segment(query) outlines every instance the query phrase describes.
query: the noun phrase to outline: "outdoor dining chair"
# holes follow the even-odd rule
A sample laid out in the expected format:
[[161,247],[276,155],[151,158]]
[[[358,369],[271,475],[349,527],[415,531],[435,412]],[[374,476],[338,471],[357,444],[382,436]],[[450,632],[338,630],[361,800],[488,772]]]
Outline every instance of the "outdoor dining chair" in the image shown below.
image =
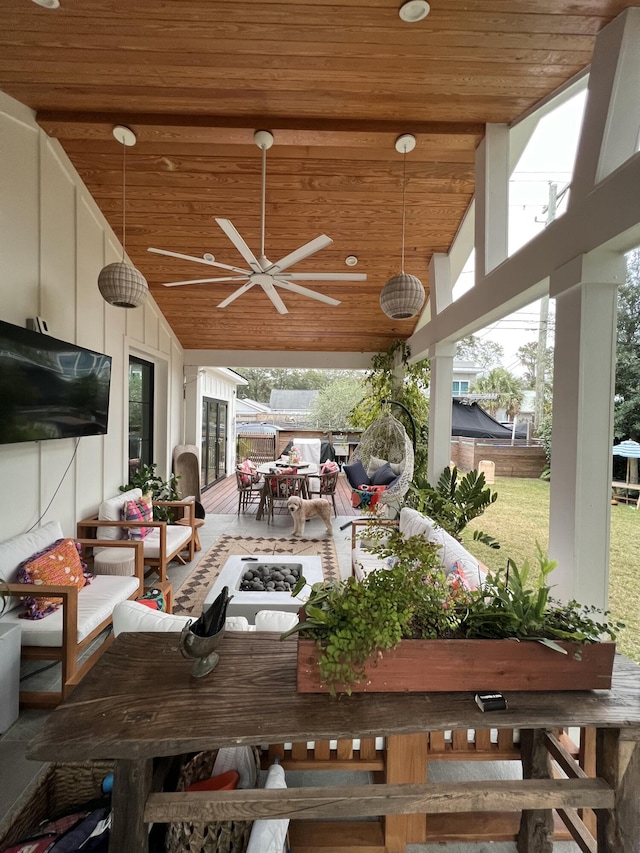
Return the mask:
[[235,471],[237,484],[238,496],[238,505],[237,514],[239,515],[241,511],[245,512],[252,503],[258,504],[260,501],[264,484],[264,479],[257,480],[247,472],[237,467]]
[[319,497],[331,499],[333,505],[334,515],[338,516],[335,499],[335,494],[338,481],[339,471],[333,471],[320,474],[309,479],[309,497]]
[[286,504],[289,498],[293,496],[304,498],[308,498],[308,484],[306,475],[295,473],[278,473],[265,476],[265,492],[266,504],[265,509],[269,524],[273,519],[275,504]]

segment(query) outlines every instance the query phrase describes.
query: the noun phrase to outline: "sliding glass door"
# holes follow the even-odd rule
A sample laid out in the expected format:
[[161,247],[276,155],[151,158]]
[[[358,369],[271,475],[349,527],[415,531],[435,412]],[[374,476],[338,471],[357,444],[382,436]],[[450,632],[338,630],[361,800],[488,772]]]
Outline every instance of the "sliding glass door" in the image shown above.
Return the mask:
[[201,488],[204,489],[227,475],[226,461],[227,453],[227,428],[228,406],[226,402],[204,397],[203,401],[202,420],[202,457]]

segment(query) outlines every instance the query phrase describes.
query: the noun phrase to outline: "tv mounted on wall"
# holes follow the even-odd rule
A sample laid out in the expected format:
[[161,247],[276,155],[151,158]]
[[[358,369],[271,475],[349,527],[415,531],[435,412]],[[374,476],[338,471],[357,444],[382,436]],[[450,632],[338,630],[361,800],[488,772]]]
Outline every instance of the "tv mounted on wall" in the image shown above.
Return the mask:
[[107,434],[111,367],[111,357],[0,320],[0,444]]

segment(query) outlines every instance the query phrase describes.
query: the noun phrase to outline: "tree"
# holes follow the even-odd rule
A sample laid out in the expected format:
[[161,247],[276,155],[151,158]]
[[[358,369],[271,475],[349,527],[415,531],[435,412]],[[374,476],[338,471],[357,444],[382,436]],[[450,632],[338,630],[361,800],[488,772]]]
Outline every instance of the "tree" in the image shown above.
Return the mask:
[[505,369],[500,367],[490,371],[488,375],[477,379],[471,389],[473,393],[497,395],[494,399],[487,400],[483,405],[493,416],[501,408],[505,409],[508,418],[512,418],[519,412],[523,399],[523,381]]
[[498,343],[493,341],[483,340],[474,335],[470,335],[458,341],[456,351],[456,358],[463,360],[470,361],[482,368],[483,372],[488,372],[493,368],[501,365],[504,357],[504,348]]
[[[416,446],[414,472],[419,473],[427,468],[428,417],[429,405],[425,392],[429,385],[430,365],[428,359],[409,365],[410,350],[404,341],[397,341],[386,351],[378,353],[372,358],[372,368],[367,373],[364,380],[365,396],[351,413],[350,421],[353,426],[366,428],[383,414],[383,400],[391,400],[403,404],[412,415],[416,429]],[[391,406],[390,411],[404,426],[410,436],[412,431],[411,423],[404,411],[400,407]],[[394,371],[397,353],[400,357],[403,375],[400,380]]]
[[333,431],[338,431],[347,429],[349,425],[349,416],[354,407],[361,401],[364,391],[363,383],[361,378],[353,378],[345,377],[326,385],[315,399],[309,418],[310,425],[318,429],[329,429]]
[[620,286],[618,294],[617,347],[617,357],[614,408],[614,435],[620,439],[630,438],[636,440],[640,439],[640,360],[638,356],[640,344],[640,250],[635,250],[627,255],[627,276],[625,284]]
[[270,368],[234,368],[236,372],[248,381],[248,386],[238,386],[238,399],[250,399],[269,405],[271,390],[276,389],[301,390],[321,390],[339,379],[347,378],[362,379],[363,371],[333,369],[329,370],[316,369]]
[[[538,353],[538,347],[537,342],[533,341],[522,345],[517,351],[517,355],[521,365],[525,368],[525,372],[522,378],[524,388],[530,390],[535,390],[536,384]],[[545,397],[551,393],[553,376],[553,347],[547,347],[545,352],[544,361],[545,389]]]

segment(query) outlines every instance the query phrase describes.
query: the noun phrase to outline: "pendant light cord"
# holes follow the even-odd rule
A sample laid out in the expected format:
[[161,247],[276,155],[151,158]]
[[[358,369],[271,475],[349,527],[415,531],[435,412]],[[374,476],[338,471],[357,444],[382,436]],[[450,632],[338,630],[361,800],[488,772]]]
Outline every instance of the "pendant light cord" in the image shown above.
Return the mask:
[[404,265],[405,251],[405,202],[406,180],[406,157],[407,153],[405,148],[403,158],[403,183],[402,206],[402,244],[401,267],[402,274],[405,273]]
[[122,262],[124,263],[126,248],[126,159],[126,144],[122,143],[123,153],[123,162],[122,169],[123,173],[122,182],[122,215],[123,219],[122,234]]
[[261,145],[262,155],[262,175],[261,198],[261,242],[260,257],[261,259],[265,257],[265,224],[266,202],[266,145]]

